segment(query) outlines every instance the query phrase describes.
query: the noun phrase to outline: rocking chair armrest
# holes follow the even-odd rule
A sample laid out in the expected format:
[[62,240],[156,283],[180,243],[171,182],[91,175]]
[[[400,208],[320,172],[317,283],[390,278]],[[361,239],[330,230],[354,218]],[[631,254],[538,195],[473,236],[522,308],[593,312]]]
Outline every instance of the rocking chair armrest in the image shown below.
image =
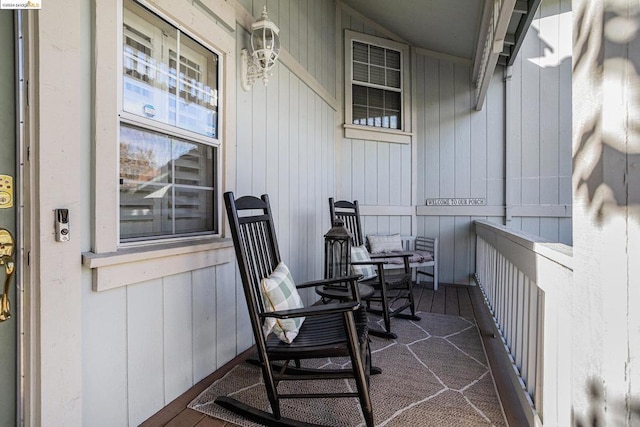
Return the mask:
[[374,265],[378,267],[379,268],[387,264],[389,264],[389,261],[380,260],[376,260],[372,259],[371,261],[351,261],[352,266],[353,265]]
[[384,259],[393,258],[403,258],[404,269],[406,273],[410,273],[410,266],[409,259],[412,253],[408,252],[389,253],[372,255],[371,256],[371,261],[352,261],[351,264],[354,265],[375,265],[380,274],[384,275],[383,271],[386,265],[392,264],[392,262]]
[[347,301],[349,302],[334,303],[318,305],[296,309],[273,311],[271,312],[259,313],[260,318],[273,317],[283,319],[298,317],[306,317],[331,314],[346,312],[351,311],[355,311],[360,307],[360,303],[356,301]]
[[326,285],[330,285],[339,283],[350,282],[355,283],[360,277],[360,275],[351,275],[347,276],[339,277],[327,279],[323,279],[301,283],[295,286],[300,289],[304,288],[321,286]]
[[369,256],[373,259],[372,260],[380,258],[409,258],[414,254],[411,252],[385,252],[387,253],[382,253],[372,254]]

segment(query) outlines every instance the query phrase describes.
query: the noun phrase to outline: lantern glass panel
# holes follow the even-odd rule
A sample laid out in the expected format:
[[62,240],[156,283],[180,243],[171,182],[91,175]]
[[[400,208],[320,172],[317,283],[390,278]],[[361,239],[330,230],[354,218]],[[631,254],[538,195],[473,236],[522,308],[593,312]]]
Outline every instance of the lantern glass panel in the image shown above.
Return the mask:
[[253,31],[252,38],[252,47],[254,51],[256,51],[264,49],[264,40],[263,42],[265,28],[261,28]]
[[349,268],[348,245],[348,241],[338,240],[329,240],[327,243],[327,248],[326,259],[327,263],[326,270],[326,278],[342,277],[348,275]]
[[332,228],[325,234],[325,278],[331,278],[347,276],[350,274],[350,258],[351,234],[344,228],[343,223],[337,219]]

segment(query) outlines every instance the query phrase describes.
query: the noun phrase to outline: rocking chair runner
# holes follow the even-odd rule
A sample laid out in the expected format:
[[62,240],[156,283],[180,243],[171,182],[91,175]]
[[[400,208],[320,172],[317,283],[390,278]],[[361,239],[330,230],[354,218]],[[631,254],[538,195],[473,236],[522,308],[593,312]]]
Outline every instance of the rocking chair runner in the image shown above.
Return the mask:
[[[224,198],[250,318],[257,349],[258,357],[272,413],[253,408],[228,396],[216,398],[216,403],[236,413],[266,425],[308,425],[302,422],[281,416],[280,399],[319,398],[358,398],[366,425],[373,426],[373,414],[369,391],[370,353],[366,315],[360,307],[357,276],[298,284],[296,288],[312,287],[334,283],[348,283],[353,293],[353,301],[277,311],[267,311],[261,292],[261,282],[272,275],[281,262],[268,196],[264,195],[260,198],[247,196],[234,199],[233,192],[226,192]],[[278,386],[283,381],[300,381],[338,379],[354,378],[357,392],[308,393],[286,394],[279,391]],[[297,336],[289,345],[273,334],[266,336],[263,329],[266,319],[290,319],[305,317]],[[328,357],[350,357],[352,369],[319,369],[305,368],[301,362],[307,359],[318,359]]]
[[[421,320],[415,313],[415,306],[413,292],[413,283],[409,260],[413,253],[408,252],[399,252],[397,253],[386,253],[378,255],[371,255],[371,261],[353,261],[353,256],[351,264],[355,266],[374,265],[376,271],[374,277],[364,279],[360,282],[374,288],[376,292],[373,296],[367,299],[367,310],[383,316],[385,331],[370,329],[369,334],[377,336],[396,339],[397,335],[391,331],[391,317],[395,317],[416,320]],[[345,226],[353,236],[353,246],[357,248],[365,245],[360,218],[358,202],[339,201],[329,198],[330,216],[332,221],[338,218],[343,220]],[[386,270],[385,268],[391,258],[402,258],[404,268],[399,270]],[[378,302],[380,308],[373,308],[370,302]],[[410,314],[403,312],[409,307]],[[399,301],[401,305],[393,305]]]

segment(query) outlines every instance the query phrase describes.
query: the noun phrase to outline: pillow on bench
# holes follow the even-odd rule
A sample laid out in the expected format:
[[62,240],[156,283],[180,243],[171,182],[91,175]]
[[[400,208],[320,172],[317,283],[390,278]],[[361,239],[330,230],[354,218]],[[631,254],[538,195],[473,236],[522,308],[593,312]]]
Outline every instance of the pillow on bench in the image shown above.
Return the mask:
[[400,252],[404,251],[400,234],[395,234],[391,235],[368,235],[367,238],[370,254],[376,254],[394,252]]
[[[410,264],[429,262],[434,260],[432,252],[426,251],[406,251],[403,246],[401,236],[400,234],[394,234],[392,235],[368,235],[367,238],[369,249],[371,254],[382,254],[396,252],[407,252],[411,253],[409,260]],[[393,264],[403,264],[404,260],[400,257],[394,257],[392,258],[383,258],[383,260]]]

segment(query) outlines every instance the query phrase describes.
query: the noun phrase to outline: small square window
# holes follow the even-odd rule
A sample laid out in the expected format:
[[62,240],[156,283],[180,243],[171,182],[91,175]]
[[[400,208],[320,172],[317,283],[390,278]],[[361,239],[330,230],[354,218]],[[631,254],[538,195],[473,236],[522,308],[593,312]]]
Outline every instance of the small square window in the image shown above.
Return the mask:
[[403,127],[402,113],[408,104],[405,98],[410,95],[405,93],[403,81],[408,63],[408,47],[399,43],[367,35],[347,31],[345,43],[347,55],[346,61],[347,93],[346,99],[351,105],[346,104],[347,123],[374,128],[392,129],[406,131]]

